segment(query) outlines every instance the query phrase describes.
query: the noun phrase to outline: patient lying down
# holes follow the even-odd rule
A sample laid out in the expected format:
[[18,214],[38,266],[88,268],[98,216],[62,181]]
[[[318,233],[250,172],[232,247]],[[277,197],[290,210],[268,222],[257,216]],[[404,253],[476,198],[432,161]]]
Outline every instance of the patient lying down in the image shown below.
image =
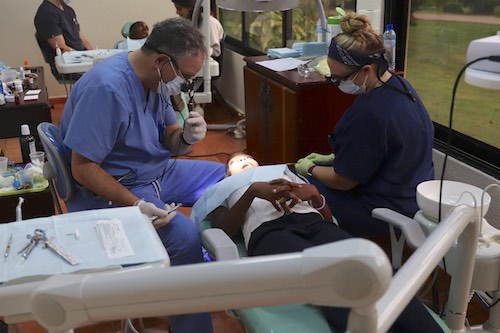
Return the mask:
[[[240,229],[243,234],[245,245],[250,256],[265,255],[298,252],[311,247],[352,237],[332,222],[332,215],[324,198],[314,185],[306,183],[288,169],[286,165],[260,166],[250,155],[239,153],[232,156],[227,163],[227,177],[207,191],[204,195],[193,207],[192,217],[197,223],[208,215],[214,226],[222,229],[232,238]],[[404,333],[420,332],[425,333],[444,332],[425,308],[417,299],[413,299],[398,318],[389,331]],[[347,326],[348,308],[322,307],[323,312],[332,330],[344,332]]]

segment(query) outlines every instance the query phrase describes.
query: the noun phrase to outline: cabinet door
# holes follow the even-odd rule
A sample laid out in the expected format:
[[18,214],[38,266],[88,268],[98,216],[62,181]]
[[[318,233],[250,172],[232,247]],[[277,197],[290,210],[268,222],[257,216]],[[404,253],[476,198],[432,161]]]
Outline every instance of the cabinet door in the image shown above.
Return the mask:
[[290,162],[294,162],[297,149],[297,139],[296,94],[291,90],[278,83],[263,76],[251,69],[244,67],[245,83],[245,109],[247,140],[247,151],[262,164]]

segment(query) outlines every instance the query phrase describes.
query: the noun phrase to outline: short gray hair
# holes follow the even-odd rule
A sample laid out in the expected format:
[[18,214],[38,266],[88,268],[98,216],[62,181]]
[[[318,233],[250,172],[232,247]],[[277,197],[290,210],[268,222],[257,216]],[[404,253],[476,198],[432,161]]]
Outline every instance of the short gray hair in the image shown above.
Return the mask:
[[196,56],[201,52],[207,54],[204,43],[204,37],[198,28],[193,25],[190,20],[180,17],[175,17],[164,20],[155,24],[151,33],[142,47],[142,51],[161,51],[178,60],[184,57],[192,57]]

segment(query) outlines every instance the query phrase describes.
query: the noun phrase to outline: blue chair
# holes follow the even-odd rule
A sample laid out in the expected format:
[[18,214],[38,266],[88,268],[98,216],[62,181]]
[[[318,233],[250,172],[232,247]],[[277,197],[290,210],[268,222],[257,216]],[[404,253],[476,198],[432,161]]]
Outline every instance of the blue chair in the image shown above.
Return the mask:
[[[59,128],[53,124],[48,122],[42,122],[37,127],[38,134],[46,155],[47,157],[47,161],[44,165],[43,172],[44,176],[49,182],[55,204],[58,209],[58,213],[63,213],[59,203],[58,196],[62,201],[66,201],[71,198],[75,188],[76,183],[71,174],[70,159],[69,153],[62,143],[62,139]],[[55,193],[57,190],[57,196]]]

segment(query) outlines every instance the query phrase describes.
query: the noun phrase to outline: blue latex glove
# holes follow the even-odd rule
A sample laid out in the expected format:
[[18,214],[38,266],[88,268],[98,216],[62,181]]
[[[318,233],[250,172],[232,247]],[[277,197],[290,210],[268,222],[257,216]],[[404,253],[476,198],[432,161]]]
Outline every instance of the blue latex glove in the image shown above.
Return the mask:
[[315,164],[314,162],[306,158],[301,158],[303,159],[299,159],[295,165],[295,170],[298,174],[303,176],[307,176],[307,172],[311,166]]
[[322,166],[331,166],[333,165],[334,155],[333,153],[327,155],[316,153],[312,153],[308,155],[304,158],[311,160],[314,164]]

